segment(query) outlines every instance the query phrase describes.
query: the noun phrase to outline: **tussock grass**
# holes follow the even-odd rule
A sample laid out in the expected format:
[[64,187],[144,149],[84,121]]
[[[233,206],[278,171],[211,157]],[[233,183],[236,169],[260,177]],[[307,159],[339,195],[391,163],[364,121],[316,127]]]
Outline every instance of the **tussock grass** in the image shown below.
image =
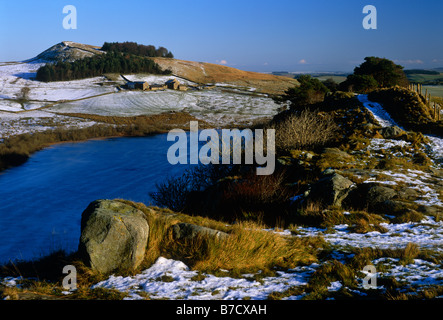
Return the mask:
[[349,214],[344,214],[344,209],[332,206],[326,207],[318,202],[310,201],[304,208],[300,208],[293,217],[293,222],[308,226],[326,228],[341,224],[346,224],[350,225],[350,230],[357,233],[366,233],[372,231],[387,232],[387,229],[380,225],[382,223],[387,222],[383,217],[377,214],[367,212],[363,210],[348,210]]
[[[265,226],[252,222],[241,222],[230,225],[207,218],[174,213],[170,210],[148,207],[140,203],[131,204],[146,214],[150,228],[148,248],[143,265],[143,269],[152,264],[160,255],[181,260],[195,270],[210,272],[215,272],[220,269],[225,269],[234,272],[251,272],[259,270],[268,270],[273,267],[290,268],[302,264],[308,264],[316,261],[316,250],[325,246],[324,242],[316,242],[309,239],[288,238],[272,232],[264,231]],[[171,226],[179,222],[185,222],[199,225],[228,233],[229,237],[225,239],[217,239],[205,236],[200,236],[190,240],[177,240],[173,238]]]
[[332,282],[339,281],[344,287],[348,287],[352,288],[356,287],[357,283],[356,278],[356,272],[351,267],[336,260],[332,260],[325,263],[318,268],[314,273],[308,283],[306,290],[308,294],[303,298],[306,300],[314,300],[323,299],[329,295],[328,288]]
[[213,271],[218,269],[239,270],[243,272],[247,272],[273,268],[273,267],[286,268],[291,268],[301,264],[308,264],[317,261],[314,252],[303,240],[296,238],[287,239],[281,236],[271,232],[263,231],[263,226],[248,222],[243,222],[234,226],[228,238],[222,241],[211,241],[207,247],[204,259],[197,261],[193,267],[199,270]]
[[436,259],[429,253],[424,251],[422,252],[416,244],[412,243],[408,243],[405,248],[388,249],[368,248],[355,248],[354,251],[355,255],[351,260],[349,264],[356,270],[362,270],[365,265],[371,264],[371,261],[377,259],[384,257],[393,258],[399,259],[399,264],[406,265],[412,263],[414,259],[419,258],[433,262]]

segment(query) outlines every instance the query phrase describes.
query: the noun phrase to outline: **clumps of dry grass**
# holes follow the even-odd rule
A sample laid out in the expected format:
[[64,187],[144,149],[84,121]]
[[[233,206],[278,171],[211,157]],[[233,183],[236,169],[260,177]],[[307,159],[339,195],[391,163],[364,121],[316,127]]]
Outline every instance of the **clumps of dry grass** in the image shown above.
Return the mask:
[[362,270],[364,266],[371,264],[373,260],[385,257],[399,259],[399,264],[406,265],[414,262],[414,259],[421,258],[432,262],[436,260],[430,254],[426,252],[422,252],[417,244],[413,243],[408,243],[405,248],[388,249],[370,248],[354,248],[354,257],[350,260],[349,264],[353,269],[358,270]]
[[[336,260],[331,260],[321,265],[313,274],[308,283],[306,290],[307,294],[304,298],[306,300],[316,300],[323,299],[329,295],[328,288],[331,284],[333,282],[339,281],[343,286],[343,288],[354,288],[357,286],[356,273],[351,267]],[[340,290],[342,294],[346,295],[346,291]]]
[[[301,287],[291,288],[287,290],[294,294],[304,294],[303,299],[312,300],[324,299],[330,297],[345,299],[356,298],[353,289],[362,290],[358,284],[358,279],[362,279],[366,276],[362,271],[366,265],[372,265],[374,260],[382,258],[391,258],[398,259],[398,263],[402,265],[406,265],[414,263],[414,259],[425,259],[434,263],[438,263],[441,258],[441,254],[434,257],[431,253],[421,250],[415,243],[410,243],[404,248],[393,249],[363,248],[352,248],[353,257],[345,262],[340,262],[336,260],[325,261],[314,273],[311,277],[306,287]],[[373,299],[392,300],[431,299],[441,294],[443,286],[424,287],[417,290],[408,287],[408,283],[404,281],[400,281],[392,276],[380,276],[376,279],[379,290],[374,290],[364,291]],[[341,282],[342,288],[336,292],[329,292],[327,288],[335,281]],[[380,262],[376,267],[377,272],[383,273],[386,267]],[[272,297],[278,299],[286,295],[273,294]]]
[[271,125],[271,128],[275,129],[276,133],[276,148],[279,150],[288,152],[293,149],[311,149],[323,146],[334,139],[334,135],[338,130],[338,126],[328,114],[306,109],[297,113],[294,112],[290,113],[280,121]]
[[[308,264],[316,261],[317,250],[326,246],[325,241],[315,241],[311,239],[288,238],[275,233],[264,230],[265,226],[252,222],[241,222],[231,225],[207,218],[176,213],[169,210],[152,207],[147,207],[143,204],[120,200],[135,207],[145,213],[150,227],[150,232],[145,260],[139,268],[146,268],[153,264],[158,257],[162,256],[182,260],[193,269],[206,272],[215,272],[220,269],[225,269],[234,273],[249,272],[261,270],[268,270],[274,267],[291,268],[301,264]],[[228,233],[229,235],[226,239],[207,236],[198,236],[189,240],[178,240],[173,237],[172,226],[180,222],[195,224]]]
[[320,155],[315,165],[318,169],[321,172],[328,168],[341,169],[348,169],[353,168],[357,166],[357,162],[355,157],[337,148],[326,148]]
[[200,259],[195,262],[193,267],[198,270],[213,271],[220,269],[236,270],[248,272],[273,268],[274,267],[285,268],[292,268],[301,264],[309,264],[316,261],[315,252],[304,240],[296,238],[285,238],[280,235],[267,231],[263,231],[263,226],[248,222],[243,222],[233,226],[230,235],[226,240],[220,241],[211,240],[206,247],[203,259]]
[[356,219],[354,226],[351,227],[351,230],[356,233],[366,233],[370,232],[375,231],[382,233],[386,233],[388,230],[384,227],[378,224],[374,224],[370,223],[367,219],[361,218],[360,219]]
[[387,221],[382,216],[362,210],[354,211],[356,210],[345,211],[341,208],[331,206],[326,208],[317,202],[309,202],[306,206],[298,210],[293,218],[293,222],[308,226],[328,228],[341,224],[348,224],[350,232],[365,233],[373,231],[377,231],[383,233],[387,232],[387,229],[380,224]]
[[[123,116],[108,116],[80,113],[61,113],[61,115],[86,119],[98,122],[117,125],[126,125],[157,128],[157,129],[162,128],[165,132],[169,127],[188,129],[190,121],[194,121],[197,119],[186,112],[176,112],[172,111],[153,115]],[[208,126],[206,122],[198,119],[200,128],[204,128]]]
[[395,223],[402,223],[415,222],[419,222],[425,219],[425,215],[422,213],[412,209],[403,210],[405,209],[403,209],[401,214],[395,217],[392,222]]

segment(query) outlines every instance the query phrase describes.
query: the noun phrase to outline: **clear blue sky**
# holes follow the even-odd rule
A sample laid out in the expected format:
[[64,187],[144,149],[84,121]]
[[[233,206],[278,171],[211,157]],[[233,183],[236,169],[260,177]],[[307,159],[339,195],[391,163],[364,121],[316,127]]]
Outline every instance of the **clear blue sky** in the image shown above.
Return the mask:
[[[28,0],[12,1],[0,0],[0,61],[15,61],[31,58],[54,44],[66,40],[95,45],[116,41],[132,41],[166,47],[179,59],[219,63],[245,70],[263,71],[351,71],[367,56],[378,56],[393,60],[407,68],[426,68],[443,67],[443,24],[441,20],[443,12],[443,0],[414,1],[410,0],[320,0],[316,1],[298,0],[228,0],[224,1],[206,0],[155,0],[110,0],[106,1],[86,0],[48,0],[44,1]],[[362,28],[363,7],[370,4],[377,8],[377,30],[366,30]],[[61,26],[65,15],[61,12],[65,5],[74,5],[77,9],[77,30],[66,30]]]

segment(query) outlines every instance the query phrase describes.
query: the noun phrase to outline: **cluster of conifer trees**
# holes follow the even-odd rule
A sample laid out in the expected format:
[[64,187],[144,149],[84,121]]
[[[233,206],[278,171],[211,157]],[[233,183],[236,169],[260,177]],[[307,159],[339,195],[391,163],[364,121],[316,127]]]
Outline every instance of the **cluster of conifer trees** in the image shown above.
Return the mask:
[[37,80],[46,82],[55,81],[65,81],[88,78],[102,75],[105,73],[124,73],[122,74],[135,73],[166,74],[170,74],[171,70],[162,70],[159,65],[149,58],[127,53],[121,53],[114,51],[110,51],[104,54],[88,57],[71,62],[64,62],[60,61],[52,64],[47,64],[39,68],[37,72]]
[[174,58],[173,54],[167,49],[161,46],[157,48],[152,45],[145,45],[139,44],[135,42],[105,42],[101,49],[101,50],[109,52],[112,51],[132,54],[140,56],[155,57],[159,57]]

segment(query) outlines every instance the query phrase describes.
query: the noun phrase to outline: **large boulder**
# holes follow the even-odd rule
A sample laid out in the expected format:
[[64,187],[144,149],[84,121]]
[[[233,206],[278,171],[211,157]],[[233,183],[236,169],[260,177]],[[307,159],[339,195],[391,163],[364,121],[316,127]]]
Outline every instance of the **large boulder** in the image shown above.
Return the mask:
[[388,126],[390,127],[385,127],[380,130],[381,135],[386,139],[392,139],[397,138],[406,134],[406,132],[399,127],[397,126]]
[[96,200],[89,205],[82,214],[81,223],[81,236],[78,250],[85,263],[93,269],[103,273],[108,273],[118,269],[134,269],[139,266],[144,257],[149,234],[149,226],[143,212],[133,207],[118,201],[112,200]]
[[320,202],[325,205],[329,205],[341,207],[343,201],[347,197],[350,191],[353,186],[353,182],[332,170],[328,170],[325,175],[312,185],[311,190],[308,196],[309,200]]

